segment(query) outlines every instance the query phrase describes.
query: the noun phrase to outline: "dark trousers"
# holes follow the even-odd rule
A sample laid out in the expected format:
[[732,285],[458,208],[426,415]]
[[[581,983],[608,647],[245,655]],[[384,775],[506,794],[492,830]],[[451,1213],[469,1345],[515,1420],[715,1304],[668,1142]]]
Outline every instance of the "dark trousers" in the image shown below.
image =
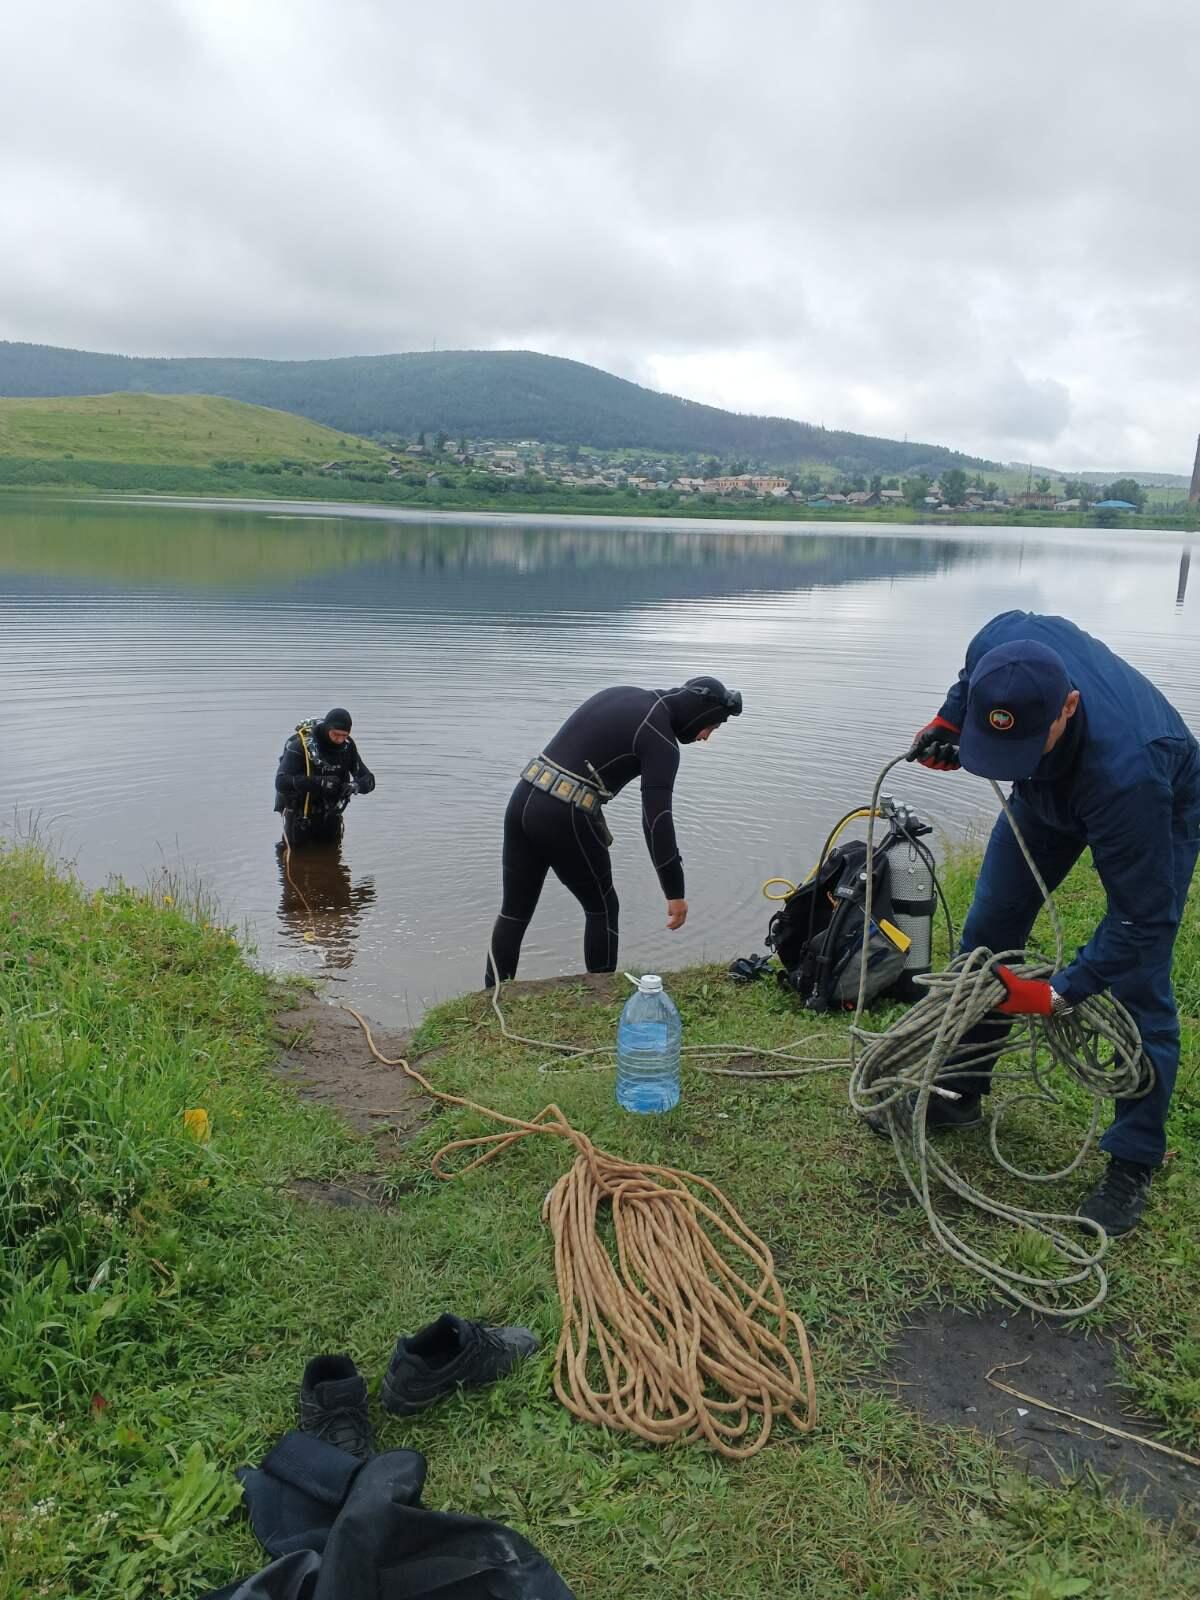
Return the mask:
[[[524,935],[535,911],[548,872],[552,871],[580,903],[585,913],[584,960],[588,972],[615,972],[617,960],[619,902],[613,883],[609,848],[592,818],[575,807],[554,799],[521,780],[513,792],[505,814],[502,865],[503,902],[492,932],[492,948],[501,981],[515,977]],[[485,969],[485,984],[490,987],[494,981],[490,958]]]
[[318,810],[310,807],[310,815],[306,818],[301,810],[293,810],[289,808],[282,813],[284,837],[292,850],[311,844],[327,844],[340,842],[343,831],[342,815],[340,811]]
[[[1179,1065],[1180,1029],[1171,980],[1173,948],[1200,847],[1200,840],[1177,835],[1173,841],[1174,929],[1150,957],[1112,982],[1111,993],[1126,1007],[1140,1031],[1145,1053],[1155,1071],[1155,1086],[1144,1098],[1117,1101],[1115,1118],[1101,1140],[1101,1149],[1120,1158],[1153,1166],[1161,1165],[1166,1149],[1165,1123]],[[1043,901],[1007,819],[1001,813],[994,826],[962,935],[960,950],[967,951],[983,946],[995,952],[1024,949]],[[1011,808],[1035,862],[1051,892],[1059,886],[1086,847],[1082,837],[1051,827],[1025,802],[1013,798]],[[1006,1018],[981,1024],[964,1043],[1002,1042],[1012,1025]],[[990,1071],[947,1077],[946,1084],[967,1092],[989,1092]]]

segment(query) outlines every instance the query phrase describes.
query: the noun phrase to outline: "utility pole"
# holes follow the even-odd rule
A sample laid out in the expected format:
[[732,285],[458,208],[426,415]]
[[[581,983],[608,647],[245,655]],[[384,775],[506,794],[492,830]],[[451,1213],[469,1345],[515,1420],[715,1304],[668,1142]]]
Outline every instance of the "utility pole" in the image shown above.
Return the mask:
[[1189,504],[1200,503],[1200,436],[1198,436],[1195,462],[1192,475],[1189,494]]

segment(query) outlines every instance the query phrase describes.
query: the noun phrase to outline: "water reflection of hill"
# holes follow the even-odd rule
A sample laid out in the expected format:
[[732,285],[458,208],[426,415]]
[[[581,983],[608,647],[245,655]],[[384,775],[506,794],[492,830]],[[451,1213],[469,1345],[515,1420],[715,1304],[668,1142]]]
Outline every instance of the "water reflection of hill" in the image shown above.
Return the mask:
[[375,562],[297,585],[298,591],[325,595],[346,606],[397,606],[410,610],[486,611],[500,614],[613,609],[670,599],[693,599],[892,579],[944,571],[988,558],[987,545],[937,539],[822,535],[738,535],[649,530],[532,529],[427,526],[396,530]]
[[267,506],[261,512],[41,502],[0,505],[0,571],[12,591],[35,579],[38,589],[107,586],[224,593],[261,600],[265,593],[293,602],[319,599],[349,607],[388,606],[419,610],[579,611],[582,593],[589,609],[611,609],[647,602],[823,586],[932,573],[987,560],[999,552],[984,541],[847,533],[744,533],[621,526],[536,527],[282,516]]

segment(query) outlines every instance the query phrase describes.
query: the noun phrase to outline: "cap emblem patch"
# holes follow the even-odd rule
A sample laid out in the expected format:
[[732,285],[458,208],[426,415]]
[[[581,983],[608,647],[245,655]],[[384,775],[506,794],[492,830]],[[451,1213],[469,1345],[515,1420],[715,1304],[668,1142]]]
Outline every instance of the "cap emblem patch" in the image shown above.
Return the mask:
[[988,719],[992,729],[998,732],[1009,732],[1015,724],[1015,718],[1012,712],[1003,708],[995,708],[990,711]]

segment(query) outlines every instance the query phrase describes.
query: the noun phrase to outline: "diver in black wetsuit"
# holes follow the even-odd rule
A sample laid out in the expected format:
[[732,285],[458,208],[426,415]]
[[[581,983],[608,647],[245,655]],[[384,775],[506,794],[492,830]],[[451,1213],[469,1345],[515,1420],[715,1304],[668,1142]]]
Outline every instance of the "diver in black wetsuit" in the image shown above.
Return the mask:
[[286,742],[279,761],[275,781],[275,812],[282,813],[285,841],[293,849],[311,842],[332,843],[342,838],[342,815],[352,793],[368,794],[375,788],[375,778],[363,763],[350,733],[352,721],[349,711],[336,706],[322,718],[305,720]]
[[[575,710],[536,759],[527,764],[509,802],[504,823],[502,908],[493,928],[491,949],[502,982],[515,976],[523,937],[537,905],[547,872],[551,870],[582,904],[585,914],[584,959],[590,973],[616,970],[618,938],[618,900],[613,885],[610,856],[611,837],[601,807],[640,773],[644,835],[667,902],[667,928],[679,929],[687,917],[682,860],[676,841],[671,810],[673,786],[679,763],[679,745],[707,739],[715,728],[742,711],[742,696],[711,677],[696,677],[668,691],[622,686],[600,691]],[[490,988],[495,978],[489,957],[484,982]]]

